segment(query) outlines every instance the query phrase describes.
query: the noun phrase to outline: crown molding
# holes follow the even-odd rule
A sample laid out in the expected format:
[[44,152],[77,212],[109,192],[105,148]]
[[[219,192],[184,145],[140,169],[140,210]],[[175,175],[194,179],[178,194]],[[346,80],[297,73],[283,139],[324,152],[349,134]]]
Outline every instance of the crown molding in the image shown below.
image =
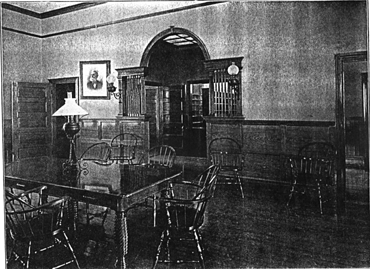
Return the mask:
[[105,2],[88,2],[86,3],[82,3],[71,6],[66,7],[50,11],[42,13],[38,13],[27,9],[22,8],[6,3],[2,3],[2,8],[5,9],[11,10],[22,14],[40,19],[43,19],[61,15],[64,14],[75,12],[75,11],[84,9],[103,4],[107,3]]

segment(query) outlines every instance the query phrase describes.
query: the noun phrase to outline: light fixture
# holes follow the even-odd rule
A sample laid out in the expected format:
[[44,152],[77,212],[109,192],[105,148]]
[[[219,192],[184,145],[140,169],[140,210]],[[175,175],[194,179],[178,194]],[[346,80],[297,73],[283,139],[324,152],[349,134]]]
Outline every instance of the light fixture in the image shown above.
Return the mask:
[[77,161],[75,151],[75,143],[74,139],[76,134],[80,131],[80,127],[78,122],[76,121],[75,117],[79,116],[83,116],[88,114],[88,112],[78,105],[75,98],[72,98],[72,92],[67,92],[67,98],[65,98],[65,104],[56,111],[52,116],[63,116],[67,117],[67,122],[63,124],[63,129],[66,135],[69,140],[70,146],[69,154],[69,158],[63,165],[63,170],[67,173],[71,172],[70,168],[71,169],[76,169],[76,165]]
[[230,76],[228,80],[227,80],[233,94],[236,94],[239,99],[239,81],[237,76],[239,73],[239,68],[236,64],[235,66],[235,62],[231,62],[233,63],[228,67],[227,71]]
[[109,93],[110,92],[115,98],[120,100],[121,103],[121,92],[120,88],[118,93],[115,92],[117,87],[113,85],[116,83],[117,79],[117,72],[115,71],[108,75],[108,77],[106,79],[108,87],[107,85],[107,89]]
[[117,79],[117,77],[112,73],[110,74],[109,74],[106,80],[107,80],[108,86],[107,85],[108,92],[113,93],[115,92],[116,88],[114,85],[114,84]]

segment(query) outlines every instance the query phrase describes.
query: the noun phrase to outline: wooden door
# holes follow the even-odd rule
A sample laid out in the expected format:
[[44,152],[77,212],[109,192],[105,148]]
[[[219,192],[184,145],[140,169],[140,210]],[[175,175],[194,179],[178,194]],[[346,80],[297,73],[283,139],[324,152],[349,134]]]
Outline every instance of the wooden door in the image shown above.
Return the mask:
[[15,160],[31,157],[46,156],[51,156],[51,122],[50,89],[50,84],[42,83],[14,82],[12,85],[12,139],[13,151]]
[[207,116],[209,112],[209,85],[204,83],[190,83],[186,89],[187,113],[186,111],[187,119],[185,120],[184,143],[184,149],[186,149],[185,155],[192,156],[201,157],[205,157],[207,148],[206,143],[206,124],[203,116]]
[[162,104],[161,91],[162,87],[158,86],[147,86],[146,84],[145,88],[146,92],[146,115],[148,116],[149,120],[149,139],[150,147],[152,147],[159,144],[160,138],[160,123],[159,121],[161,113],[161,109],[160,105]]
[[339,214],[345,212],[345,206],[346,196],[350,194],[357,198],[357,202],[362,202],[369,199],[370,195],[366,198],[366,193],[369,189],[368,166],[369,161],[368,134],[366,126],[368,123],[368,104],[369,100],[367,92],[367,85],[366,79],[363,74],[367,73],[367,52],[354,52],[335,55],[336,69],[336,117],[337,139],[338,160],[337,171],[337,209]]
[[184,143],[184,112],[183,114],[184,87],[181,85],[175,85],[177,86],[163,87],[163,108],[162,133],[162,144],[166,144],[171,146],[176,149],[177,153],[181,153],[183,149]]

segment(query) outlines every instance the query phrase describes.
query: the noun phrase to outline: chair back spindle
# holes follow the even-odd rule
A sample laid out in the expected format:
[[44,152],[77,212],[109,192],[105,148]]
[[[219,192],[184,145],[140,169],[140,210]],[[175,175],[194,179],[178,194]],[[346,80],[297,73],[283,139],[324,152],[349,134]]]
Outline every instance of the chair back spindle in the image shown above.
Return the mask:
[[121,162],[126,162],[130,164],[134,164],[133,163],[136,158],[136,153],[138,145],[138,138],[135,134],[129,133],[121,133],[112,138],[110,145],[112,150],[111,156],[111,160],[113,160]]

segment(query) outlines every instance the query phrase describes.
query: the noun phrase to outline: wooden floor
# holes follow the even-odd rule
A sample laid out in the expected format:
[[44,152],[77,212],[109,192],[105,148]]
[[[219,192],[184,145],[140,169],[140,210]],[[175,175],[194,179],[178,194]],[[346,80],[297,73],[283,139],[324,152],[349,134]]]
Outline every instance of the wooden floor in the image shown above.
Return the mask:
[[[346,204],[346,212],[343,216],[338,217],[330,204],[324,204],[325,216],[319,214],[318,206],[314,197],[296,199],[296,203],[289,208],[285,207],[290,187],[265,184],[243,181],[245,198],[241,199],[237,189],[232,186],[218,186],[214,197],[209,204],[206,221],[202,231],[206,268],[313,268],[327,268],[370,267],[370,217],[367,203],[357,203],[358,198],[366,201],[367,197],[359,197],[359,192],[355,195],[348,195],[348,200]],[[128,268],[150,268],[152,264],[160,234],[158,229],[151,227],[150,211],[143,209],[130,211],[128,216],[129,244],[129,253],[127,257]],[[80,242],[74,242],[76,251],[82,267],[87,269],[98,268],[113,268],[114,264],[113,251],[114,246],[112,236],[113,216],[110,216],[106,227],[106,235],[104,241],[97,231],[93,233],[93,238],[83,237],[84,231],[80,231]],[[86,247],[90,238],[97,242],[96,246],[86,257]],[[175,268],[200,268],[192,265],[186,264]],[[165,265],[157,268],[167,268]]]

